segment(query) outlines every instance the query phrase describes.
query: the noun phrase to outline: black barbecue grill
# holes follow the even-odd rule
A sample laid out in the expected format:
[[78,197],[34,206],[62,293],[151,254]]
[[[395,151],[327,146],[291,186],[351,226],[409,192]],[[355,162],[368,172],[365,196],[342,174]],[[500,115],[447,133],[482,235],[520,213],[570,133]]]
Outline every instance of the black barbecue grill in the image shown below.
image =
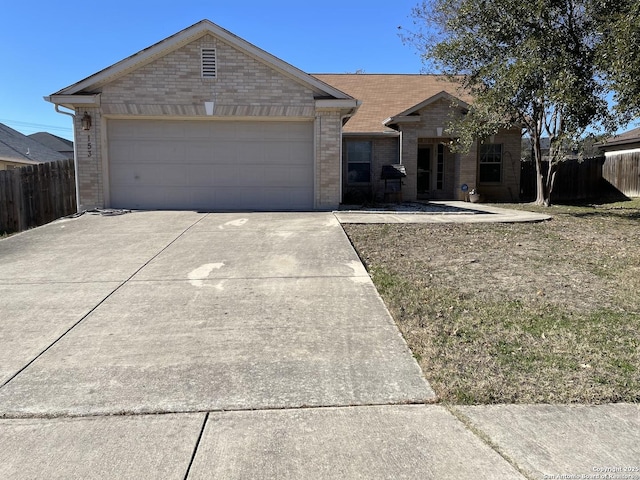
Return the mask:
[[389,202],[402,203],[402,194],[401,190],[402,186],[402,180],[406,175],[406,169],[404,165],[400,164],[392,164],[382,166],[381,179],[385,181],[384,201]]

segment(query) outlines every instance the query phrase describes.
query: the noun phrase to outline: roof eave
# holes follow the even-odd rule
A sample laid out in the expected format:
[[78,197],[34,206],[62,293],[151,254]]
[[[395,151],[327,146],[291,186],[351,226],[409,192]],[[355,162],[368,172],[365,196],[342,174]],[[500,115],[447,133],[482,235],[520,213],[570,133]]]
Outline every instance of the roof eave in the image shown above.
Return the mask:
[[422,120],[420,116],[408,116],[398,115],[386,119],[381,123],[386,127],[395,129],[400,124],[407,124],[418,123]]
[[397,131],[388,131],[366,132],[356,132],[344,131],[342,136],[365,137],[397,137],[401,134]]
[[42,163],[47,163],[45,162],[23,158],[1,157],[0,156],[0,161],[4,161],[4,162],[20,164],[29,165],[34,165]]
[[43,97],[45,101],[73,110],[77,107],[99,107],[101,100],[101,94],[56,94]]

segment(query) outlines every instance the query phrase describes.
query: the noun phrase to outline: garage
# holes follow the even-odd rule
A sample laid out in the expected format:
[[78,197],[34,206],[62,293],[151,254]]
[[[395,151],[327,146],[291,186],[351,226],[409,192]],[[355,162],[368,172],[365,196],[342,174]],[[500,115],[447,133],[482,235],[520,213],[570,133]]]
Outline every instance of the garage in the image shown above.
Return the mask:
[[111,208],[191,210],[215,211],[224,210],[308,210],[314,208],[314,150],[312,121],[154,120],[109,120],[107,124],[109,188]]

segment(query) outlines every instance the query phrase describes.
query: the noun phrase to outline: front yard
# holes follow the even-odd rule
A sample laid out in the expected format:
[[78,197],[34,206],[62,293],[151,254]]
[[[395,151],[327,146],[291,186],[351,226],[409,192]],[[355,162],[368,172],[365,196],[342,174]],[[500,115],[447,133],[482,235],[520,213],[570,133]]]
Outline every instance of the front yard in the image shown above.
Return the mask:
[[[527,403],[599,403],[640,401],[640,198],[627,202],[587,206],[555,206],[539,211],[553,215],[553,220],[541,223],[517,224],[343,225],[346,231],[368,269],[379,291],[433,388],[444,402],[460,404]],[[508,208],[535,209],[530,205],[499,205]]]

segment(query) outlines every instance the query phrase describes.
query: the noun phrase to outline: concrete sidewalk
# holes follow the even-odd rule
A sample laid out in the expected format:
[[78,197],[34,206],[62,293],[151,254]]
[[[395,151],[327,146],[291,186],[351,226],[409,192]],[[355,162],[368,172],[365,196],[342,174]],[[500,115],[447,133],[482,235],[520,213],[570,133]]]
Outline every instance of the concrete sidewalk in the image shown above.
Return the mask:
[[[190,478],[318,478],[521,479],[590,471],[601,466],[633,466],[639,458],[640,412],[637,405],[590,407],[447,407],[433,404],[435,397],[335,217],[330,213],[294,214],[204,214],[193,212],[139,212],[115,217],[86,216],[57,222],[0,241],[0,478]],[[585,450],[584,435],[596,435],[601,443],[591,442]]]
[[[457,201],[430,201],[429,205],[434,205],[434,211],[430,212],[428,207],[423,211],[398,208],[398,210],[370,209],[342,210],[334,212],[340,223],[359,223],[363,224],[376,223],[386,223],[390,224],[399,223],[508,223],[537,222],[552,219],[549,215],[526,211],[510,209],[489,205]],[[441,209],[446,211],[437,211]]]

